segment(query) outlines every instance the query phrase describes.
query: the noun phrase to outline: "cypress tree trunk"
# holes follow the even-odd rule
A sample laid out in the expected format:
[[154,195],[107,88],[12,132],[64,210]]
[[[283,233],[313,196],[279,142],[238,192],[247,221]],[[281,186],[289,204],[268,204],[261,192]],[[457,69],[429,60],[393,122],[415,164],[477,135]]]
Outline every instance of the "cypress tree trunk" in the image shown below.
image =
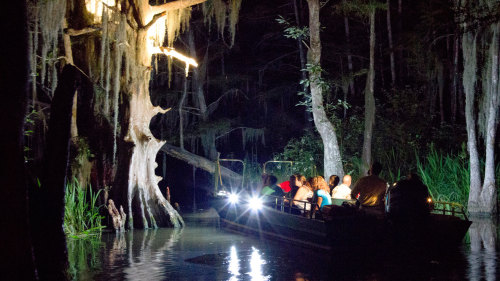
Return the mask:
[[[310,85],[312,101],[312,110],[315,125],[322,139],[324,147],[324,174],[326,178],[334,174],[342,177],[344,174],[336,133],[333,125],[329,120],[325,112],[323,105],[323,98],[322,89],[320,84],[321,76],[321,71],[318,70],[309,72]],[[310,64],[315,68],[319,68],[320,64],[321,54],[320,27],[319,16],[320,5],[319,4],[319,0],[307,0],[309,8],[310,47],[308,58]]]
[[388,38],[390,53],[390,58],[391,78],[391,86],[394,87],[396,83],[396,74],[395,65],[394,50],[392,34],[391,12],[391,9],[390,0],[387,0],[387,24]]
[[72,65],[66,65],[62,72],[60,81],[55,91],[51,106],[49,129],[47,136],[46,149],[44,154],[43,169],[40,187],[36,187],[31,194],[33,203],[32,217],[34,221],[32,231],[37,234],[33,236],[35,260],[40,280],[66,280],[67,258],[66,238],[63,230],[64,218],[64,197],[66,185],[66,173],[68,166],[69,147],[73,100],[80,78],[80,72]]
[[[350,31],[349,20],[347,16],[348,15],[344,15],[344,23],[346,39],[348,56],[347,54],[348,65],[348,69],[350,78],[349,84],[349,88],[352,96],[355,96],[354,78],[353,75],[353,67],[351,50],[350,35]],[[344,5],[346,2],[346,0],[343,0]]]
[[[204,93],[205,78],[207,74],[208,61],[209,41],[202,61],[197,68],[193,68],[193,76],[192,83],[193,99],[194,103],[199,107],[201,120],[205,123],[209,121],[209,114]],[[212,160],[215,160],[217,156],[217,151],[215,141],[215,134],[209,130],[206,135],[200,136],[206,140],[201,142],[204,150],[206,153],[206,157]],[[190,29],[188,33],[188,43],[191,57],[197,57],[196,46],[193,31]]]
[[0,60],[0,83],[2,87],[0,109],[0,120],[2,120],[2,134],[0,134],[0,155],[2,155],[2,169],[0,169],[0,178],[2,178],[2,188],[0,188],[0,196],[5,200],[0,206],[0,216],[4,229],[0,246],[0,255],[3,261],[0,267],[0,280],[34,280],[36,275],[32,252],[32,247],[29,223],[28,208],[28,195],[26,181],[26,175],[24,167],[24,125],[27,108],[29,75],[28,67],[29,63],[28,54],[28,32],[25,1],[8,1],[3,3],[3,7],[10,15],[0,20],[0,27],[4,36],[10,40],[0,45],[0,52],[2,56]]
[[463,35],[462,43],[463,51],[464,66],[463,83],[465,95],[465,111],[467,134],[468,138],[467,145],[469,154],[470,170],[470,189],[468,203],[468,207],[469,211],[478,209],[479,205],[479,198],[481,190],[481,183],[480,168],[479,155],[477,147],[476,120],[474,110],[475,90],[475,86],[477,78],[476,73],[477,63],[476,44],[476,36],[471,30]]
[[489,75],[488,84],[486,90],[487,102],[484,109],[486,112],[486,130],[484,134],[486,155],[484,180],[481,193],[481,212],[492,214],[496,214],[497,210],[497,193],[495,181],[495,145],[496,133],[498,122],[498,114],[500,102],[499,67],[499,44],[498,39],[499,37],[500,23],[495,23],[490,26],[491,32],[491,37],[490,47],[488,52],[489,68],[486,75]]
[[370,63],[368,72],[366,85],[365,92],[365,121],[364,136],[362,156],[362,160],[364,173],[367,172],[371,164],[372,159],[371,155],[371,151],[373,132],[373,128],[375,121],[375,110],[374,87],[375,72],[374,67],[375,39],[375,9],[371,9],[369,16],[370,24]]

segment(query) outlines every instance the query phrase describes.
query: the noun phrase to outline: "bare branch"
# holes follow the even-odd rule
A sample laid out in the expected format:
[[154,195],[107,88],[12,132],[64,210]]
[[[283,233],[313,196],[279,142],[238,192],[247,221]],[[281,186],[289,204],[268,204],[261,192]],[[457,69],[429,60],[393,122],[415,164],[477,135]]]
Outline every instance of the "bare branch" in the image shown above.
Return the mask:
[[92,27],[88,27],[81,29],[77,30],[72,28],[68,28],[64,29],[64,33],[70,36],[78,36],[97,31],[101,30],[101,27],[99,26],[90,26]]
[[154,25],[155,22],[164,16],[166,16],[166,11],[163,12],[159,13],[154,15],[151,21],[145,25],[145,26],[141,28],[147,30],[153,25]]
[[160,5],[150,6],[154,14],[157,14],[163,12],[180,9],[185,8],[205,2],[207,0],[177,0]]

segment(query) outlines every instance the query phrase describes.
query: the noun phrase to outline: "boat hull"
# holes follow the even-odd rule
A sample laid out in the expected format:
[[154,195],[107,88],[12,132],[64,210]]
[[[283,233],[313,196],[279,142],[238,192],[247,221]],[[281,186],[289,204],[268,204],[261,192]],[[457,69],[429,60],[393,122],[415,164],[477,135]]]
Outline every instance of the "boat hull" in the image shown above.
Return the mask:
[[218,200],[215,206],[220,216],[221,225],[231,230],[264,238],[282,241],[289,244],[328,250],[345,250],[350,251],[354,249],[369,250],[414,248],[440,251],[450,247],[456,247],[461,243],[471,223],[470,221],[451,216],[432,214],[427,218],[422,220],[394,221],[388,219],[383,215],[363,210],[357,210],[320,219],[313,219],[298,215],[294,215],[287,211],[265,206],[259,211],[251,210],[246,205],[229,204],[224,200]]

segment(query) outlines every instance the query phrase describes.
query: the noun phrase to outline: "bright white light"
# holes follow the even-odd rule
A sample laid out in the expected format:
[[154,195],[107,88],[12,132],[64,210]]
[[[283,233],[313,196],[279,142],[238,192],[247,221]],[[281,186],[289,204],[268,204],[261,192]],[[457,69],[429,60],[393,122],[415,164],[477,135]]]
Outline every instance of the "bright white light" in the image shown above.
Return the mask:
[[263,260],[258,250],[253,247],[252,246],[252,250],[250,262],[250,266],[251,272],[247,273],[251,276],[252,279],[250,280],[255,281],[260,281],[269,280],[271,276],[264,276],[262,266],[267,263]]
[[231,249],[230,256],[228,272],[232,275],[230,279],[231,280],[238,280],[238,278],[236,277],[240,275],[239,270],[240,272],[239,258],[238,260],[237,252],[235,246],[232,246]]
[[230,194],[229,195],[228,199],[230,203],[235,204],[238,202],[239,198],[237,194],[232,193]]
[[250,208],[254,210],[260,210],[262,208],[263,204],[261,198],[255,197],[254,197],[250,199],[249,204]]

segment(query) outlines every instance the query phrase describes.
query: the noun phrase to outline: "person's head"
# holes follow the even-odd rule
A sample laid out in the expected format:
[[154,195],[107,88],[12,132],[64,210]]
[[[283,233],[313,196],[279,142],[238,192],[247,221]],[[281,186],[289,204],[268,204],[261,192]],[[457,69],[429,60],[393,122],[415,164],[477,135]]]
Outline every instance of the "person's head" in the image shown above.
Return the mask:
[[326,182],[322,176],[315,176],[309,180],[309,183],[312,189],[313,190],[315,191],[319,189],[325,189],[329,186],[326,183]]
[[276,176],[272,175],[270,175],[269,178],[269,182],[268,186],[272,186],[277,184],[277,180],[278,181]]
[[331,175],[329,179],[329,186],[333,188],[333,187],[337,186],[340,180],[340,178],[336,175]]
[[414,173],[412,173],[408,175],[407,178],[407,179],[418,182],[422,182],[420,177],[416,174]]
[[305,182],[307,182],[306,178],[303,176],[299,174],[295,174],[291,176],[290,177],[290,185],[292,189],[294,188],[298,188],[304,185]]
[[262,186],[269,186],[270,184],[269,185],[270,180],[270,176],[269,174],[263,173],[261,176],[262,182]]
[[374,175],[378,176],[382,170],[382,165],[378,162],[374,162],[371,166],[369,171],[369,175]]
[[350,175],[345,175],[343,178],[343,179],[342,183],[348,186],[349,187],[351,185],[352,181],[352,179]]

